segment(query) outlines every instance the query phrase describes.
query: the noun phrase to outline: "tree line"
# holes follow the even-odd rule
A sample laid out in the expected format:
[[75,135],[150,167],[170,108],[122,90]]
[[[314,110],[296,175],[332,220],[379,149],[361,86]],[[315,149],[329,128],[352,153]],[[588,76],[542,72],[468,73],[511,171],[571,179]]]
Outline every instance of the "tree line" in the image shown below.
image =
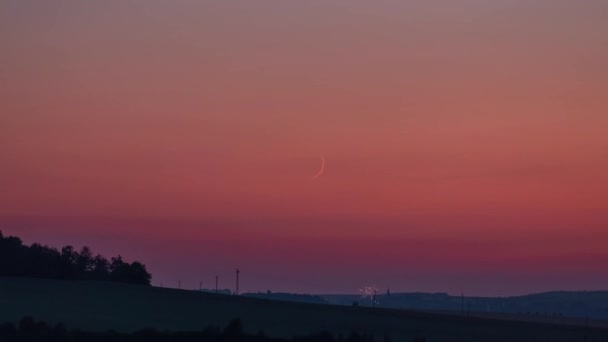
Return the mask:
[[72,280],[90,280],[109,281],[136,284],[150,285],[151,279],[151,274],[147,272],[145,265],[137,261],[130,263],[124,261],[120,255],[109,259],[99,254],[94,255],[90,248],[85,246],[80,251],[76,251],[72,246],[64,246],[61,250],[36,243],[29,246],[25,245],[20,238],[12,236],[4,236],[0,230],[0,276],[22,276],[44,278]]
[[[130,333],[108,331],[100,332],[69,330],[62,324],[53,326],[41,321],[37,321],[30,317],[25,317],[16,325],[12,323],[0,324],[0,341],[13,342],[47,341],[60,342],[141,342],[165,342],[169,341],[178,342],[198,342],[202,341],[213,342],[368,342],[379,341],[371,336],[363,335],[353,332],[348,337],[340,336],[333,336],[329,331],[305,336],[289,338],[275,338],[267,336],[261,331],[255,334],[248,333],[243,330],[242,322],[238,319],[234,319],[223,329],[213,326],[208,327],[201,331],[182,332],[159,331],[152,329],[142,330]],[[419,341],[423,342],[426,340],[414,340],[414,342]],[[382,341],[390,341],[387,337]]]

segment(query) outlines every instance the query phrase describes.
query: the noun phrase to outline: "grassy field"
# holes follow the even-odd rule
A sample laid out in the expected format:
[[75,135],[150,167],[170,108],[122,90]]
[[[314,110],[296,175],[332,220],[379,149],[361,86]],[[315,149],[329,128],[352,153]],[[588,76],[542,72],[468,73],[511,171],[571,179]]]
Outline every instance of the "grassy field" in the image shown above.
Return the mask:
[[245,330],[251,332],[264,331],[267,335],[288,337],[326,331],[347,335],[352,331],[373,334],[378,338],[388,335],[395,341],[411,341],[416,337],[426,337],[426,341],[608,341],[608,328],[575,323],[559,324],[543,322],[518,321],[513,318],[498,318],[356,307],[284,302],[181,290],[112,283],[59,281],[55,280],[20,278],[0,278],[0,322],[16,322],[24,316],[29,316],[52,323],[63,323],[69,328],[99,331],[103,330],[132,331],[147,328],[155,328],[161,330],[188,331],[201,330],[210,325],[224,327],[233,317],[242,319]]

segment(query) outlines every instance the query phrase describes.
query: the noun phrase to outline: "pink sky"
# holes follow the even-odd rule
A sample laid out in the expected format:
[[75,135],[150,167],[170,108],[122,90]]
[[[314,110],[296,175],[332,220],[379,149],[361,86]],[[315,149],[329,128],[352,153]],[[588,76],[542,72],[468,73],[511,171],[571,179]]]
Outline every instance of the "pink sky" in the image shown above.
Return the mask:
[[[556,289],[605,289],[608,236],[608,136],[608,66],[608,4],[604,1],[478,1],[213,1],[55,2],[14,0],[0,3],[0,190],[0,229],[33,243],[88,245],[107,255],[119,253],[146,263],[157,284],[212,282],[217,273],[232,287],[233,269],[240,266],[246,291],[351,292],[369,283],[396,291],[445,291],[453,293],[510,294]],[[311,182],[320,167],[319,152],[326,157],[325,174]]]

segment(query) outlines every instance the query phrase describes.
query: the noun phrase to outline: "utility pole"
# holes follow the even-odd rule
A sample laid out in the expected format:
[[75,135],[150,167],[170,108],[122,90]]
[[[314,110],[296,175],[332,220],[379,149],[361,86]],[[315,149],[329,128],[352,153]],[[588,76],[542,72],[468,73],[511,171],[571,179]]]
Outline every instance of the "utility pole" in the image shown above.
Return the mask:
[[219,277],[220,276],[216,275],[215,280],[215,291],[217,295],[218,292],[218,281]]
[[178,289],[181,289],[181,280],[178,280]]
[[375,309],[376,303],[377,293],[377,289],[374,288],[373,299],[373,306]]
[[199,281],[199,292],[202,292],[202,281]]
[[464,314],[464,295],[462,291],[461,296],[461,313]]
[[239,275],[240,271],[237,267],[236,272],[236,295],[240,294],[239,293]]

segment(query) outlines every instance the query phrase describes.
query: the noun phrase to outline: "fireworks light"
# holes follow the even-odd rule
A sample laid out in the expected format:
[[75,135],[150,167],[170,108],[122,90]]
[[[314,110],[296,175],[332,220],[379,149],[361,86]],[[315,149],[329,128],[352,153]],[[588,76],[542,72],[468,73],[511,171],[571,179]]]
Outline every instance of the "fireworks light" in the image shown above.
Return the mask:
[[375,306],[377,304],[379,304],[377,300],[377,295],[378,289],[374,286],[365,286],[359,289],[359,291],[361,298],[368,300],[369,299],[371,304]]

